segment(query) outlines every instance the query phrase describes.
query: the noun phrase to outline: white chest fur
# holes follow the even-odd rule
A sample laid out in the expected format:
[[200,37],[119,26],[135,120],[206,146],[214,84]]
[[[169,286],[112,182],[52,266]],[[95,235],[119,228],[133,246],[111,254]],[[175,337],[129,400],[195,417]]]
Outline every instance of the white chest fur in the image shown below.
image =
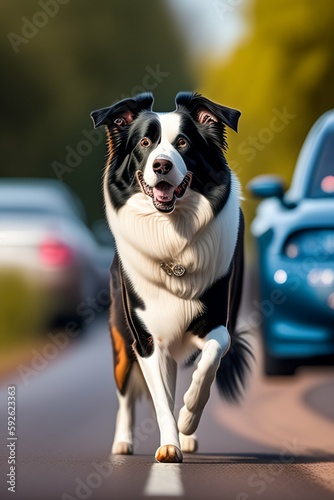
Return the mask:
[[[239,225],[239,206],[240,190],[238,181],[233,174],[230,195],[222,211],[214,218],[208,200],[203,196],[189,189],[173,213],[164,215],[154,208],[151,200],[141,192],[129,199],[125,205],[117,212],[112,208],[106,187],[105,193],[107,217],[116,241],[119,256],[137,294],[144,299],[146,309],[138,313],[151,333],[170,338],[183,333],[193,318],[202,312],[202,305],[199,299],[205,290],[228,271],[237,241]],[[165,263],[181,264],[187,270],[182,277],[170,276],[159,265]]]

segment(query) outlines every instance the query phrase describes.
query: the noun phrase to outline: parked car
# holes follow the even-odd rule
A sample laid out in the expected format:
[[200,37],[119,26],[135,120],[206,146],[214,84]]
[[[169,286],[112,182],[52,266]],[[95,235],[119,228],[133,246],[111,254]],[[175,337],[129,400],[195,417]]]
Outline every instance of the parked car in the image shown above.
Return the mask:
[[0,269],[16,268],[41,287],[51,300],[54,313],[53,322],[58,323],[74,319],[81,324],[89,315],[89,306],[101,310],[100,306],[95,304],[101,294],[105,294],[101,302],[106,306],[109,281],[109,268],[113,252],[112,247],[106,248],[101,247],[85,223],[85,213],[81,202],[66,185],[56,180],[40,179],[0,179]]
[[266,375],[286,375],[293,374],[299,365],[321,363],[332,363],[334,354],[334,109],[319,118],[310,131],[301,150],[294,173],[290,189],[284,193],[283,181],[278,177],[270,175],[256,177],[247,186],[255,197],[267,198],[259,204],[256,215],[250,230],[257,244],[259,287],[261,310],[261,325],[264,350],[264,366]]

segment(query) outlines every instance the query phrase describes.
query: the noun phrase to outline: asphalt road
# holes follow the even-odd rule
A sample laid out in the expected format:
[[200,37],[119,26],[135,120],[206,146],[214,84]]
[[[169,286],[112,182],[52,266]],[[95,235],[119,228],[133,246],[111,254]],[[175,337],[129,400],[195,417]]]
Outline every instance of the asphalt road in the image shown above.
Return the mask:
[[[25,364],[1,381],[0,398],[0,447],[1,469],[0,499],[15,498],[19,500],[88,499],[97,500],[150,498],[229,499],[237,500],[262,499],[326,500],[334,498],[334,369],[302,369],[295,378],[265,380],[261,374],[261,361],[255,366],[247,395],[240,406],[230,406],[219,399],[215,388],[198,429],[199,451],[196,455],[185,455],[183,464],[159,464],[154,462],[154,452],[158,445],[158,433],[152,410],[144,400],[139,404],[136,429],[135,456],[116,456],[109,460],[117,404],[112,373],[112,357],[108,334],[106,317],[101,317],[87,328],[86,335],[61,348],[49,339],[44,348],[32,354]],[[7,438],[7,386],[15,386],[15,440]],[[191,375],[191,370],[182,370],[179,377],[178,402],[179,407]],[[15,457],[15,494],[8,491],[9,456]]]

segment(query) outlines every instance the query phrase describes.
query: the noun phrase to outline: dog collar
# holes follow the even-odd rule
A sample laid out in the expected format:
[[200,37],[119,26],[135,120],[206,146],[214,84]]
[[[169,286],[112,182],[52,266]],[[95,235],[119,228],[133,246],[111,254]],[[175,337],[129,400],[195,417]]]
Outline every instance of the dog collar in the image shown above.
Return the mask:
[[168,263],[161,262],[160,265],[161,269],[169,276],[173,275],[177,277],[181,277],[182,276],[186,273],[186,269],[183,265],[179,264]]

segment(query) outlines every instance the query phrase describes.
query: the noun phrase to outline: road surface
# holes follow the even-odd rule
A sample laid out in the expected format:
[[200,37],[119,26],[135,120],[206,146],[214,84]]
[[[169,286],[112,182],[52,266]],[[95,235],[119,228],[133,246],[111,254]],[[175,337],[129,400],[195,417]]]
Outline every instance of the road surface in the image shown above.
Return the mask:
[[[185,455],[183,464],[159,464],[154,462],[154,452],[158,445],[158,431],[152,410],[146,401],[139,403],[134,456],[115,456],[108,460],[112,440],[117,404],[112,372],[112,355],[109,341],[106,316],[102,316],[87,327],[86,335],[67,344],[60,335],[57,343],[48,338],[45,347],[31,353],[31,358],[2,379],[0,394],[0,446],[1,468],[0,499],[14,498],[18,500],[88,499],[97,500],[150,498],[229,499],[238,500],[261,499],[304,499],[328,500],[334,498],[334,371],[330,369],[302,369],[295,378],[265,380],[261,374],[261,361],[255,366],[245,400],[238,406],[231,406],[220,400],[215,388],[198,429],[199,451],[196,455]],[[7,424],[7,406],[8,386],[15,387],[15,441],[8,439]],[[181,370],[178,383],[178,408],[191,376],[191,370]],[[9,457],[15,458],[15,476],[11,473],[16,493],[8,491]]]

